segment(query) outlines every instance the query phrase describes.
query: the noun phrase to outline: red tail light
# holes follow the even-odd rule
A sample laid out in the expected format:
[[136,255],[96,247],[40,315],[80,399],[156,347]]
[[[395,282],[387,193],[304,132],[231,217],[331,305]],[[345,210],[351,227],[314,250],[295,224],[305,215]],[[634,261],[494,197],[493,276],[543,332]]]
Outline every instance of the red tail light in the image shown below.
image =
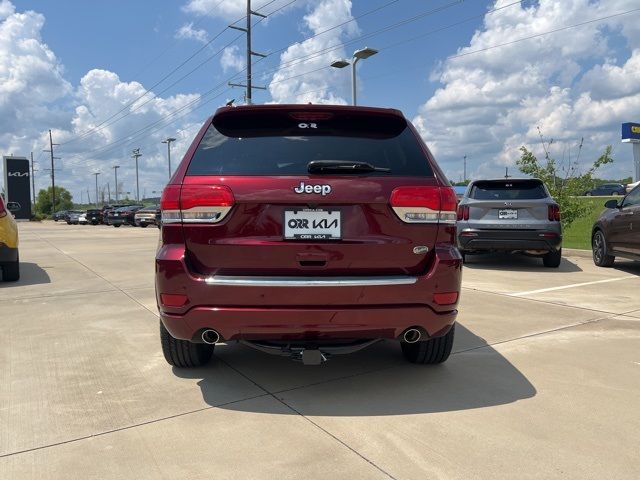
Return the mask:
[[234,204],[234,197],[232,192],[227,186],[215,185],[168,185],[163,192],[161,200],[162,223],[219,223],[228,213]]
[[409,223],[455,223],[457,199],[455,193],[451,187],[400,187],[393,190],[390,200],[390,203],[394,211],[402,221]]
[[558,205],[550,205],[548,208],[548,220],[553,221],[560,221],[561,219],[560,213],[560,209]]
[[457,214],[457,221],[466,220],[464,221],[469,220],[469,206],[465,205],[463,205],[458,207]]

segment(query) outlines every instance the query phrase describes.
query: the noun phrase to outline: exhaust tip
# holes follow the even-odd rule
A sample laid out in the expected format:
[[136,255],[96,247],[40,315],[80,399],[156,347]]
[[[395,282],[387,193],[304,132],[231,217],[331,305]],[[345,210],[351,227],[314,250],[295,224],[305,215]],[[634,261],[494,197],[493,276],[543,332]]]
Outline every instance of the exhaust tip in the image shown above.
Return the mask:
[[422,334],[421,331],[415,328],[410,328],[405,331],[405,332],[403,336],[403,340],[407,343],[411,343],[410,344],[418,342],[421,338]]
[[201,337],[204,343],[209,344],[215,344],[220,340],[220,336],[217,331],[210,329],[204,330]]

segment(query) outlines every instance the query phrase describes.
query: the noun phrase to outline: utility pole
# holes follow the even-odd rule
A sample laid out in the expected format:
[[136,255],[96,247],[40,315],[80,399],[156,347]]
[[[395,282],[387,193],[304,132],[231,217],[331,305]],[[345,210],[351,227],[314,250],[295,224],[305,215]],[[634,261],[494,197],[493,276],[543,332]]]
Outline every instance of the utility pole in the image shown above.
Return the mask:
[[91,203],[90,196],[90,192],[88,188],[87,191],[87,205],[90,205]]
[[167,145],[167,156],[168,160],[169,176],[169,181],[171,178],[172,173],[171,164],[171,143],[177,140],[175,139],[177,138],[169,137],[168,138],[162,141],[161,143],[166,143]]
[[107,199],[107,203],[111,203],[110,185],[108,181],[107,183],[107,193],[108,191]]
[[54,151],[53,147],[60,144],[54,144],[52,140],[52,133],[49,128],[50,146],[50,150],[42,150],[50,153],[51,167],[52,196],[52,213],[55,213],[56,204],[55,185],[55,174],[54,159],[59,158],[60,157],[54,157]]
[[117,173],[117,169],[121,167],[118,165],[115,166],[113,166],[114,171],[115,175],[115,199],[116,205],[118,202],[118,186]]
[[505,167],[505,179],[507,179],[511,177],[508,173],[508,167]]
[[136,166],[136,199],[138,203],[140,201],[139,194],[139,184],[138,163],[138,158],[143,155],[139,153],[140,149],[141,148],[137,148],[132,151],[132,156],[135,160]]
[[32,193],[33,204],[32,209],[35,208],[36,201],[35,188],[35,172],[34,167],[33,152],[31,152],[31,173]]
[[247,0],[246,9],[246,28],[230,25],[229,28],[239,30],[245,32],[246,36],[246,83],[245,85],[229,82],[229,86],[244,87],[246,88],[246,104],[252,104],[252,89],[259,89],[266,90],[266,87],[252,86],[252,56],[266,57],[266,55],[252,51],[252,37],[251,33],[252,27],[252,15],[264,18],[267,16],[251,10],[251,0]]
[[467,155],[464,155],[463,159],[464,163],[464,168],[463,181],[466,182],[467,178]]
[[98,175],[100,175],[100,172],[96,172],[92,174],[95,176],[95,183],[96,195],[96,199],[95,197],[96,202],[95,203],[97,209],[98,207],[98,201],[99,203],[98,197],[99,199],[98,190]]

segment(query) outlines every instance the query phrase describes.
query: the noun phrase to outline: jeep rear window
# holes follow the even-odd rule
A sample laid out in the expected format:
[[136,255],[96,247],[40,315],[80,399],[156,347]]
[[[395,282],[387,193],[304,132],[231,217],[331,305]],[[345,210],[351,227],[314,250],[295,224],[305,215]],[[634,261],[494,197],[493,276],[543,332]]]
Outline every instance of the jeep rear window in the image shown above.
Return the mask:
[[506,180],[504,181],[494,181],[478,182],[473,185],[470,192],[470,198],[478,200],[525,200],[542,199],[548,197],[546,190],[542,182],[538,180],[516,180],[512,181]]
[[370,176],[411,176],[432,177],[433,173],[427,158],[417,140],[404,119],[389,115],[378,116],[361,114],[335,115],[329,119],[308,121],[292,118],[287,112],[275,114],[228,114],[217,117],[207,131],[194,154],[187,171],[187,175],[238,175],[242,176],[299,175],[308,175],[307,167],[310,162],[316,160],[337,160],[366,162],[374,166],[390,169],[390,173],[375,172],[363,174]]

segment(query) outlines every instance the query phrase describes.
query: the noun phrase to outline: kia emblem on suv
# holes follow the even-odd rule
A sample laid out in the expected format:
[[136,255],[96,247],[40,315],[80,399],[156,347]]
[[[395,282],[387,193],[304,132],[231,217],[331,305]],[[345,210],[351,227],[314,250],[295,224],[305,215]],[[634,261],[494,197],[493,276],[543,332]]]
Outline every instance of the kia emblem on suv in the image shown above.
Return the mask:
[[307,185],[306,186],[304,182],[300,182],[299,186],[293,188],[294,192],[298,194],[304,194],[302,193],[313,194],[311,193],[320,194],[325,196],[331,193],[331,185]]

